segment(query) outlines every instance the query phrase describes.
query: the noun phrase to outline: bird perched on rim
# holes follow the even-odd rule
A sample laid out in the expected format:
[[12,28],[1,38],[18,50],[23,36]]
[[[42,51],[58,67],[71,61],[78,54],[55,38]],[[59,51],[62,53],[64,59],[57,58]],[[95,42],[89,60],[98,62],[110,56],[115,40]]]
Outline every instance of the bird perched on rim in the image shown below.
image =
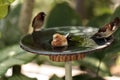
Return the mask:
[[43,12],[39,12],[34,18],[32,22],[33,31],[32,34],[33,40],[34,42],[39,44],[40,42],[40,31],[44,23],[45,15],[47,15]]
[[118,29],[120,22],[120,20],[117,16],[113,21],[107,24],[98,30],[98,32],[94,34],[91,38],[98,39],[104,39],[109,37]]
[[32,22],[33,31],[40,31],[42,26],[43,26],[44,21],[45,17],[46,14],[43,12],[39,12],[34,18]]

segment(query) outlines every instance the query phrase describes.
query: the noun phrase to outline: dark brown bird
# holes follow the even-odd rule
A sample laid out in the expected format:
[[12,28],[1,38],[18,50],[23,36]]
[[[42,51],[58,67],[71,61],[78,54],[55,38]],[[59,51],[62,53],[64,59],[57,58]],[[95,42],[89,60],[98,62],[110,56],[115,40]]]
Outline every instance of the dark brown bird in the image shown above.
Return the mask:
[[33,20],[32,24],[33,30],[34,31],[40,31],[41,27],[43,26],[44,20],[46,14],[43,12],[41,12],[37,14]]
[[98,30],[98,32],[93,35],[92,38],[100,39],[104,38],[102,39],[110,37],[118,28],[120,23],[120,20],[117,16],[113,21],[107,24],[103,27]]
[[40,31],[42,26],[43,26],[45,17],[46,14],[43,12],[41,12],[37,14],[33,20],[32,24],[33,30],[32,34],[33,40],[35,43],[40,44],[41,36],[40,37],[41,33]]

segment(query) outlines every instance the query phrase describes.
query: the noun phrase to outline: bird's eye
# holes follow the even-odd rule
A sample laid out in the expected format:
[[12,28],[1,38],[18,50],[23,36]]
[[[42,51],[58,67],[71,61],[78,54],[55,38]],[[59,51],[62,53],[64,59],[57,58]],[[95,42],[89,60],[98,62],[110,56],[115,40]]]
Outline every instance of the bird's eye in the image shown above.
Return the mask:
[[115,24],[116,23],[112,23],[111,26],[114,26]]
[[102,37],[102,35],[98,35],[98,37]]
[[44,13],[43,16],[46,16]]

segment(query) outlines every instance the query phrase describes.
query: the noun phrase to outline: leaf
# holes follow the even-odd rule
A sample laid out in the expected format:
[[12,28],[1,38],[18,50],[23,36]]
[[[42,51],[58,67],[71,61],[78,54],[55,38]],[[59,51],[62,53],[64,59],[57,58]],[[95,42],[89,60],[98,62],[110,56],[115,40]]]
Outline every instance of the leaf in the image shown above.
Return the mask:
[[54,75],[49,79],[52,80],[63,80],[63,79],[55,75]]
[[11,67],[15,65],[19,65],[24,64],[33,60],[37,55],[28,53],[29,52],[25,52],[21,49],[20,49],[19,45],[13,45],[15,46],[11,46],[4,49],[0,51],[0,76],[3,76],[6,71]]
[[77,75],[73,77],[73,80],[81,80],[79,79],[86,80],[90,80],[91,77],[93,77],[87,74],[79,74],[81,75]]
[[87,25],[88,26],[97,27],[101,27],[105,25],[109,20],[109,17],[112,15],[109,13],[105,13],[105,14],[98,16],[95,17],[90,20],[89,21]]
[[75,11],[75,10],[71,8],[67,2],[61,2],[63,3],[59,3],[55,5],[48,16],[46,24],[47,29],[48,27],[52,27],[67,26],[77,26],[82,24],[80,17]]
[[96,43],[92,40],[90,39],[88,35],[84,36],[86,35],[70,35],[69,37],[68,35],[68,40],[69,46],[74,46],[82,48],[83,47],[84,48],[96,46]]
[[22,74],[14,74],[14,75],[8,78],[8,80],[36,80],[38,79],[32,78],[30,78]]
[[7,77],[3,76],[1,78],[0,76],[0,80],[7,80]]
[[11,3],[15,1],[16,0],[7,0]]
[[101,77],[94,77],[89,74],[79,74],[81,75],[77,75],[73,77],[73,80],[81,80],[79,79],[86,80],[105,80]]
[[4,5],[0,5],[0,19],[6,16],[8,12],[8,6],[10,5],[6,4]]
[[10,5],[14,0],[0,0],[0,19],[4,17],[8,14],[9,7]]

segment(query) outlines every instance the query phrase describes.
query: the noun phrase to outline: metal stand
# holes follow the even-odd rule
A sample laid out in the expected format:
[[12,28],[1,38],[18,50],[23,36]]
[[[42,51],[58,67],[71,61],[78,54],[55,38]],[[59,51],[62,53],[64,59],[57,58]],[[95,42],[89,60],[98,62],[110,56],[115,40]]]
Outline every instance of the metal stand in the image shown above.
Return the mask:
[[72,67],[71,62],[65,62],[65,80],[72,80]]

